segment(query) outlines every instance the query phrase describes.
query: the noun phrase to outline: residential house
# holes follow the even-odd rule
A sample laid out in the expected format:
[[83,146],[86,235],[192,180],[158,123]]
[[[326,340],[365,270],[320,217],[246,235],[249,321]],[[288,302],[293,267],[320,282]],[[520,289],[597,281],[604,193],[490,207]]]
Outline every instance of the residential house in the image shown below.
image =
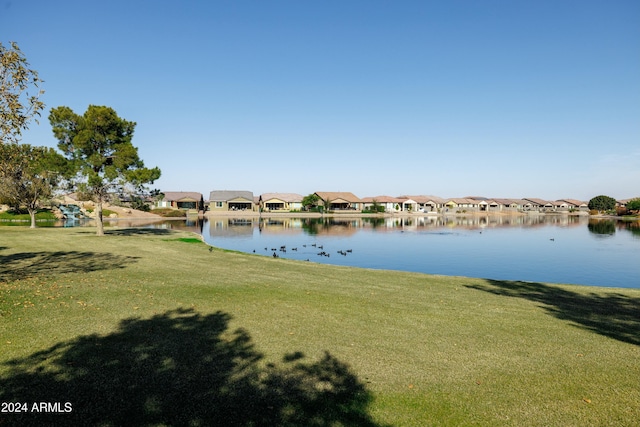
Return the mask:
[[478,202],[478,208],[480,212],[497,212],[501,211],[501,206],[499,203],[492,199],[485,199],[487,200],[482,200]]
[[516,199],[494,198],[493,201],[498,205],[497,210],[503,212],[516,212],[522,209],[522,205],[520,201]]
[[406,212],[418,212],[418,206],[419,206],[418,202],[414,200],[411,198],[405,196],[403,197],[399,197],[398,200],[398,204],[401,211]]
[[315,192],[314,194],[319,197],[323,206],[328,210],[334,211],[349,210],[361,211],[363,206],[362,200],[360,199],[352,193],[348,192]]
[[530,211],[551,211],[554,207],[552,203],[548,201],[536,198],[525,198],[525,210]]
[[528,200],[524,199],[514,199],[514,202],[517,202],[519,206],[521,211],[525,212],[532,211],[536,211],[539,209],[539,205]]
[[475,211],[479,210],[478,201],[473,199],[463,198],[450,198],[445,201],[444,205],[445,211],[450,212]]
[[400,205],[403,211],[420,212],[436,212],[438,208],[437,204],[441,204],[444,202],[437,197],[429,196],[415,196],[403,195],[398,198],[404,203]]
[[571,211],[578,211],[576,210],[584,211],[588,211],[588,204],[585,202],[573,199],[561,199],[553,202],[554,210],[562,212]]
[[265,193],[259,196],[259,206],[262,211],[282,211],[286,212],[293,211],[300,211],[302,208],[302,202],[303,196],[295,193]]
[[504,203],[498,201],[498,199],[489,199],[485,197],[471,196],[467,196],[466,199],[475,201],[477,204],[477,210],[481,212],[501,212],[504,208]]
[[568,212],[570,208],[570,204],[563,200],[557,200],[552,202],[551,202],[553,206],[553,211],[562,212]]
[[255,210],[255,206],[253,193],[250,191],[240,191],[218,190],[210,191],[209,207],[211,212],[238,211],[251,211]]
[[569,210],[589,211],[588,204],[587,202],[574,199],[563,199],[560,201],[566,202],[569,206]]
[[168,208],[173,209],[203,211],[204,209],[204,203],[203,194],[196,192],[172,191],[167,191],[162,193],[164,197],[155,203],[155,208]]
[[425,196],[412,196],[413,199],[420,203],[422,209],[426,212],[439,212],[444,207],[445,199],[434,196],[429,195]]
[[362,209],[372,209],[375,202],[379,206],[383,207],[385,212],[396,212],[396,207],[400,208],[399,207],[398,202],[398,198],[393,197],[384,195],[380,195],[382,196],[368,197],[361,199],[363,205]]

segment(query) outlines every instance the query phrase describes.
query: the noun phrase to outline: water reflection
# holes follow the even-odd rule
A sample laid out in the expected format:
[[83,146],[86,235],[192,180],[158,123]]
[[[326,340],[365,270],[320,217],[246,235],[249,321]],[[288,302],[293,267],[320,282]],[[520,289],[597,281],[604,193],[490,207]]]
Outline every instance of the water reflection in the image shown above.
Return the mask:
[[613,235],[617,229],[627,231],[640,238],[640,221],[621,221],[605,219],[596,220],[577,216],[555,215],[531,216],[516,216],[418,217],[381,218],[375,217],[333,218],[304,218],[298,217],[276,218],[271,217],[263,218],[258,217],[254,218],[195,218],[168,220],[123,220],[113,221],[108,225],[122,227],[151,227],[190,231],[200,234],[207,233],[212,237],[252,237],[255,230],[258,234],[285,235],[305,234],[310,236],[335,235],[347,236],[361,230],[370,230],[378,232],[399,230],[406,231],[431,231],[439,229],[481,230],[495,228],[507,228],[512,227],[529,229],[539,227],[582,227],[586,225],[590,232],[596,235]]
[[620,224],[622,229],[626,230],[632,233],[632,235],[636,238],[640,238],[640,221],[624,221]]
[[209,218],[209,237],[233,237],[252,236],[255,228],[260,234],[293,234],[304,233],[311,236],[332,235],[338,235],[347,236],[361,230],[374,230],[380,232],[387,230],[422,231],[434,230],[441,228],[455,228],[469,230],[481,230],[486,228],[509,227],[524,227],[528,228],[552,226],[571,227],[583,225],[589,222],[585,218],[573,216],[484,216],[450,217],[433,216],[417,217],[391,217],[387,218],[367,217],[342,218],[338,217],[310,218],[291,217],[285,218]]
[[615,234],[616,229],[616,225],[615,221],[611,220],[599,220],[595,219],[593,220],[589,220],[588,225],[588,230],[592,233],[601,237],[611,236]]

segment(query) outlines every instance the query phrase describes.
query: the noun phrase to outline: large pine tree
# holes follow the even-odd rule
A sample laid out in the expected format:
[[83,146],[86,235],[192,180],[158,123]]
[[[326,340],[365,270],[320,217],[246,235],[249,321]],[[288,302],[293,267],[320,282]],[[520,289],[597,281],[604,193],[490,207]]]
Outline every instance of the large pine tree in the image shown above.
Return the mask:
[[160,168],[146,168],[138,155],[138,149],[131,143],[136,123],[120,118],[111,107],[90,105],[83,115],[76,114],[69,107],[63,106],[52,109],[49,118],[55,136],[58,140],[58,147],[76,167],[79,172],[78,188],[83,192],[92,196],[96,206],[97,235],[104,235],[104,227],[102,217],[102,205],[116,189],[131,185],[140,191],[147,183],[152,183],[160,177]]

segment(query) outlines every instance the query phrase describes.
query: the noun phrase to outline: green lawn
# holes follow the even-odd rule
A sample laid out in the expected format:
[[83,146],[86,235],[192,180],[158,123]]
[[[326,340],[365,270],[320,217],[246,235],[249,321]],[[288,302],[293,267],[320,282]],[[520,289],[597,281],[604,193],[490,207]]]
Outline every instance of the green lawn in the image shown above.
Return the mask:
[[[585,287],[498,281],[337,267],[223,251],[195,242],[191,234],[158,230],[107,230],[107,237],[95,237],[93,229],[62,229],[2,227],[0,231],[0,402],[27,403],[29,413],[21,415],[0,412],[0,425],[101,425],[376,426],[480,425],[490,426],[636,426],[640,415],[640,290]],[[33,412],[33,402],[60,403],[49,408],[72,412],[49,414]]]
[[[15,221],[30,222],[30,215],[26,212],[5,211],[0,213],[0,221]],[[36,221],[53,221],[58,218],[48,209],[40,209],[36,214]]]

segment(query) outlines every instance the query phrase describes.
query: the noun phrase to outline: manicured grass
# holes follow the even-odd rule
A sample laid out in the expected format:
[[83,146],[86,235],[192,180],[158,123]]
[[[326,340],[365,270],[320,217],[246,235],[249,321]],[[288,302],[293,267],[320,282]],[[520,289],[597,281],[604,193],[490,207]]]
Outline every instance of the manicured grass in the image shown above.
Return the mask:
[[59,425],[210,425],[378,425],[411,426],[441,425],[570,426],[602,425],[635,426],[640,416],[640,291],[499,281],[338,267],[211,249],[187,233],[145,229],[107,230],[107,237],[95,237],[93,229],[18,229],[13,227],[0,230],[0,402],[71,402],[71,414],[0,414],[0,425],[41,425],[49,420]]
[[[22,221],[26,222],[30,221],[30,215],[26,212],[4,211],[6,212],[0,212],[0,220],[5,221]],[[57,220],[56,216],[48,209],[41,209],[36,214],[36,220],[48,220]]]

